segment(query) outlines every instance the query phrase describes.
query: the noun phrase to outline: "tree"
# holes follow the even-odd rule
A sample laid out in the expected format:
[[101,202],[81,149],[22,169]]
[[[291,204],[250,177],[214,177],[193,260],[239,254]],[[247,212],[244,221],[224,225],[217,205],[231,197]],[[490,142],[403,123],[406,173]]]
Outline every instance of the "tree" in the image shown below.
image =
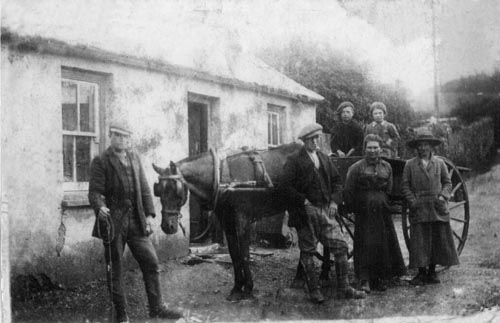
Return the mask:
[[378,83],[370,78],[370,69],[368,65],[357,61],[346,53],[333,50],[329,45],[296,39],[284,46],[268,48],[262,51],[259,56],[267,63],[304,86],[322,95],[326,99],[317,108],[317,122],[323,125],[327,132],[331,129],[335,122],[334,112],[339,104],[344,101],[351,101],[357,109],[355,117],[359,122],[366,123],[370,121],[368,114],[369,106],[373,101],[380,101],[386,104],[388,111],[388,119],[396,124],[402,129],[406,129],[413,117],[414,113],[407,99],[407,92],[402,88]]

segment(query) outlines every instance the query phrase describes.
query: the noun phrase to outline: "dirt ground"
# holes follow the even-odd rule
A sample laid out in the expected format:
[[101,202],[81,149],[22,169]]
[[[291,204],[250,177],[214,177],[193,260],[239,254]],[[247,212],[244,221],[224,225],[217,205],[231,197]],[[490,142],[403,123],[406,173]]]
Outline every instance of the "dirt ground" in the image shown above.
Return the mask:
[[[162,285],[165,302],[184,311],[185,321],[190,322],[286,320],[319,320],[403,317],[422,315],[455,315],[466,317],[490,308],[498,308],[500,302],[500,222],[498,197],[500,193],[500,166],[496,166],[488,173],[474,177],[467,182],[470,196],[471,217],[468,239],[460,258],[461,265],[440,272],[441,284],[415,287],[408,284],[412,272],[385,292],[372,292],[365,300],[345,300],[336,298],[331,285],[322,287],[327,300],[322,306],[310,303],[304,290],[290,289],[290,284],[294,275],[299,252],[296,246],[286,249],[254,248],[252,267],[255,280],[255,300],[232,303],[225,300],[232,286],[233,281],[232,268],[226,256],[218,257],[220,261],[202,262],[190,265],[186,264],[187,258],[170,261],[163,264]],[[92,281],[75,289],[54,291],[32,296],[29,301],[14,301],[12,306],[14,322],[109,322],[108,312],[109,300],[104,281]],[[125,278],[132,322],[161,322],[147,318],[147,305],[140,270],[128,270]],[[405,243],[401,241],[402,250],[407,254]],[[400,225],[399,220],[395,218],[396,226]]]

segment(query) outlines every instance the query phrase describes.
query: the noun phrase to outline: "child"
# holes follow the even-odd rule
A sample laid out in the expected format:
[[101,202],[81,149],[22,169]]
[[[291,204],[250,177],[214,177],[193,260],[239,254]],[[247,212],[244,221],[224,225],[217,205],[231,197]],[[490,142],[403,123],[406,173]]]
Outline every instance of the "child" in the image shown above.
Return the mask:
[[354,110],[354,106],[351,102],[345,101],[339,105],[336,111],[340,120],[331,131],[332,135],[330,144],[332,152],[333,153],[340,157],[357,156],[362,155],[363,131],[356,121],[353,120]]
[[399,134],[394,124],[391,123],[385,120],[384,119],[387,114],[387,110],[385,105],[381,102],[375,102],[370,105],[369,115],[373,118],[374,121],[367,125],[365,129],[365,136],[369,134],[373,134],[377,135],[381,137],[384,143],[382,150],[382,156],[393,158],[397,158],[397,144],[400,138]]

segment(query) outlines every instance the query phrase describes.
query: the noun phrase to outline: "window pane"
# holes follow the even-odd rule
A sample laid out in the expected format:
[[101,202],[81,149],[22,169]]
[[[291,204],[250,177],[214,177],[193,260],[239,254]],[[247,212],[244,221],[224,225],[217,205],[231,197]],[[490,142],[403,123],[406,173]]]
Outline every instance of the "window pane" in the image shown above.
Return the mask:
[[91,137],[76,137],[76,180],[79,182],[85,182],[89,180],[89,171],[91,151]]
[[278,143],[276,144],[282,144],[283,142],[283,124],[284,122],[283,117],[283,113],[280,113],[278,116]]
[[63,130],[71,130],[69,131],[77,130],[77,84],[66,81],[62,81],[62,116]]
[[271,145],[272,145],[272,122],[271,120],[272,114],[268,113],[268,144]]
[[95,99],[96,86],[92,84],[85,84],[81,83],[80,86],[80,131],[90,132],[94,132],[95,123],[94,120],[94,115],[95,109],[94,105]]
[[63,166],[64,180],[65,182],[69,182],[73,181],[73,141],[74,137],[72,136],[63,136]]
[[276,114],[273,114],[271,115],[272,119],[272,143],[273,145],[277,145],[278,143],[278,131],[277,133],[278,127],[277,120],[277,116]]

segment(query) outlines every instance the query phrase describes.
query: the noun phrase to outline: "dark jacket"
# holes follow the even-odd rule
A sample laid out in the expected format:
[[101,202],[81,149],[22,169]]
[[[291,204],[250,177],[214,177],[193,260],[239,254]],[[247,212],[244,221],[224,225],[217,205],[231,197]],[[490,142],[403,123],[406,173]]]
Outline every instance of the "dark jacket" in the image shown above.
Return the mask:
[[[320,206],[328,204],[333,201],[340,205],[341,199],[341,178],[337,170],[326,154],[318,151],[317,154],[321,165],[319,170],[315,169],[314,164],[304,147],[296,153],[288,157],[284,167],[283,177],[280,181],[278,189],[279,189],[286,204],[289,212],[289,225],[298,228],[305,224],[306,217],[304,204],[306,197],[313,205]],[[325,185],[323,189],[321,186],[319,176],[323,177]]]
[[[127,181],[127,176],[120,164],[120,161],[110,147],[104,153],[94,158],[90,167],[89,196],[89,201],[95,212],[96,216],[96,222],[91,236],[98,237],[97,227],[98,223],[97,215],[101,207],[105,206],[109,208],[113,224],[115,228],[115,232],[121,228],[121,220],[128,208],[127,204],[124,198],[125,193],[124,186]],[[133,152],[127,151],[127,155],[131,163],[134,175],[134,181],[136,196],[135,201],[131,201],[135,204],[144,236],[146,234],[146,215],[155,216],[155,211],[149,186],[146,179],[139,156]]]
[[354,148],[355,150],[350,156],[359,156],[362,154],[363,136],[363,130],[359,124],[352,119],[349,123],[338,122],[333,128],[331,132],[332,134],[330,144],[331,149],[332,153],[336,153],[339,149],[346,154],[348,153],[350,149]]

